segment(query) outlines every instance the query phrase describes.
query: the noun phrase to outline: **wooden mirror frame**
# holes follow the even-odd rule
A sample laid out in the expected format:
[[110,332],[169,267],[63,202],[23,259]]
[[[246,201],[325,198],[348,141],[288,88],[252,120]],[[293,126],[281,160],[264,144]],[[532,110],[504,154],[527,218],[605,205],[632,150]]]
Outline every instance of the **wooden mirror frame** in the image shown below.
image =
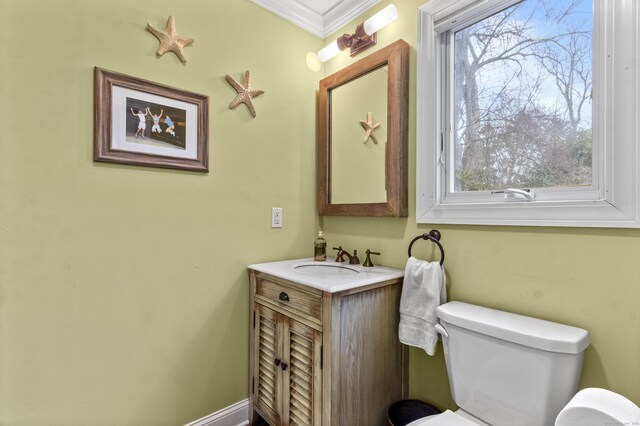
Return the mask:
[[[403,40],[398,40],[390,45],[321,80],[319,85],[318,104],[318,119],[319,123],[317,168],[318,184],[318,207],[320,216],[379,216],[406,217],[408,200],[407,181],[408,100],[409,66],[409,45]],[[386,65],[388,67],[387,96],[387,141],[385,153],[385,180],[387,195],[387,202],[373,203],[332,204],[330,199],[331,193],[331,114],[330,91]]]

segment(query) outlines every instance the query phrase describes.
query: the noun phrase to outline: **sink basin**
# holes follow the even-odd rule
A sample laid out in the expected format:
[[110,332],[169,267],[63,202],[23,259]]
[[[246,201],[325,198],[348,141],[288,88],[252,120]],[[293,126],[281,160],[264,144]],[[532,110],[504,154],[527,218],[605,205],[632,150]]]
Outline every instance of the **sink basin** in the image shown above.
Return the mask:
[[294,268],[297,272],[318,277],[345,277],[354,276],[360,273],[360,271],[354,268],[349,266],[332,263],[322,264],[315,263],[311,264],[302,264],[294,266]]

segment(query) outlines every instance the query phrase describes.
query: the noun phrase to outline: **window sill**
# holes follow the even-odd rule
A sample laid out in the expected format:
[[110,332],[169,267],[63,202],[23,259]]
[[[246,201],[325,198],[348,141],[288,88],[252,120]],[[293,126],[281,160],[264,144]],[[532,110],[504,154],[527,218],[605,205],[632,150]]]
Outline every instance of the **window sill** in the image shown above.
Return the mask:
[[635,228],[640,228],[640,224],[635,219],[630,217],[606,201],[595,201],[591,202],[536,202],[532,203],[518,202],[479,204],[433,205],[422,214],[418,211],[417,223],[442,224],[496,225],[511,226],[544,226],[567,227]]

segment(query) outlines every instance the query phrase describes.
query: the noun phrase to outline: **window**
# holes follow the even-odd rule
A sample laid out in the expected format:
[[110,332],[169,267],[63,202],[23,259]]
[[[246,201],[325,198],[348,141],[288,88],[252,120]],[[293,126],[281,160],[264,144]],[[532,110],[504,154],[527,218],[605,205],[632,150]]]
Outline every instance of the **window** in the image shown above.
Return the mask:
[[638,116],[638,3],[633,0],[608,1],[602,0],[507,0],[432,0],[420,9],[420,34],[418,54],[417,139],[417,222],[422,223],[449,223],[568,226],[640,227],[638,209],[639,167],[638,134],[635,123]]
[[445,54],[449,65],[446,74],[451,75],[450,100],[452,113],[449,167],[452,176],[447,182],[450,192],[493,191],[517,188],[590,187],[592,182],[592,128],[591,123],[592,51],[592,21],[591,0],[525,0],[471,24],[448,30],[444,37],[448,40]]

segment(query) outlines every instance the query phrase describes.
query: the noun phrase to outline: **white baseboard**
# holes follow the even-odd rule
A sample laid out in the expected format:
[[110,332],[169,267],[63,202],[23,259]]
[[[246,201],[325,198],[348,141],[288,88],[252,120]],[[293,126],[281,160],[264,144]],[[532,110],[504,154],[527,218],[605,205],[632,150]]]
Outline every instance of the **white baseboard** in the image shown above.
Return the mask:
[[184,426],[244,426],[249,424],[248,420],[249,416],[248,411],[249,400],[245,399],[229,406],[209,415],[190,423]]

